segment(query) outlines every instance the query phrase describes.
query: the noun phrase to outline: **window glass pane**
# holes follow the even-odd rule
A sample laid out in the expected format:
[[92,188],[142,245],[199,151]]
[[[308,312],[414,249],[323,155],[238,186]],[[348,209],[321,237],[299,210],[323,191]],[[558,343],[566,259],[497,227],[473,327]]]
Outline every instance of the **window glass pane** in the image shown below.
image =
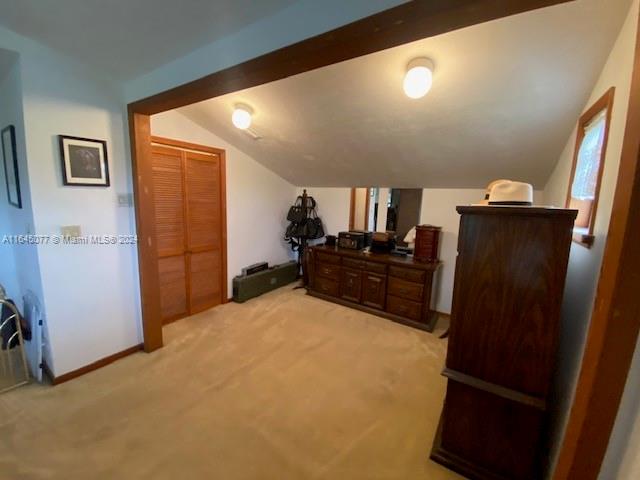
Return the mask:
[[576,165],[576,169],[572,189],[571,196],[577,199],[584,200],[594,200],[604,138],[606,119],[606,110],[599,114],[585,127],[584,136],[579,151]]

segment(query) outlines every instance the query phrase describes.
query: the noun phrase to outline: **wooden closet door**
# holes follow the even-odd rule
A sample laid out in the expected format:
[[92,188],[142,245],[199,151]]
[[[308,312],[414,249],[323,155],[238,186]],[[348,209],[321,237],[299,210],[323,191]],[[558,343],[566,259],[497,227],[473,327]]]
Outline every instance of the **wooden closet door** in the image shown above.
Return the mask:
[[161,315],[164,324],[188,314],[186,266],[185,251],[184,207],[183,168],[182,152],[175,149],[159,146],[153,146],[152,150],[156,233],[158,245],[158,271],[160,291]]
[[184,176],[186,211],[186,257],[189,312],[194,313],[216,306],[222,302],[223,244],[222,228],[223,218],[223,181],[220,155],[204,154],[189,151],[184,151]]

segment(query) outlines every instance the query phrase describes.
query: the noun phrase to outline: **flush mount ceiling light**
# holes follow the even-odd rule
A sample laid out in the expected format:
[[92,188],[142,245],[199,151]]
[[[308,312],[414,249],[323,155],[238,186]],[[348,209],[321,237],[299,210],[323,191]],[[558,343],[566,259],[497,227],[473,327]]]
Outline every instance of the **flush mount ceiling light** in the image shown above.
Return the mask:
[[252,121],[252,112],[251,108],[245,105],[236,105],[234,110],[232,114],[232,122],[235,127],[239,129],[244,130],[248,129],[251,125]]
[[415,58],[408,65],[403,84],[404,92],[409,98],[416,99],[423,97],[428,93],[432,85],[434,66],[433,62],[427,58]]

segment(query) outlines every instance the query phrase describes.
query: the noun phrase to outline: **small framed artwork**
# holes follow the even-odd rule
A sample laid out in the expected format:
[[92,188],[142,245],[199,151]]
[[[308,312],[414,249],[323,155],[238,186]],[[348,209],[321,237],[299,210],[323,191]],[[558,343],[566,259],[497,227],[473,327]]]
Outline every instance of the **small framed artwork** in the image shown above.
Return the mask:
[[63,184],[71,186],[110,186],[106,141],[89,139],[78,137],[59,135],[59,141],[61,153]]
[[10,204],[18,208],[22,208],[20,187],[15,132],[15,127],[11,125],[1,130],[0,134],[2,145],[2,152],[5,177],[8,199]]

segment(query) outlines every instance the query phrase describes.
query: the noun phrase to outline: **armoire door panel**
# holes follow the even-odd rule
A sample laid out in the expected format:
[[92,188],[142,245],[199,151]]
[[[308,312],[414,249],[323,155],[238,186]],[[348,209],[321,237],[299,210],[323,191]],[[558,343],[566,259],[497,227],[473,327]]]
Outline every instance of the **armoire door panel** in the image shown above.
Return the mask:
[[152,147],[155,220],[158,250],[158,256],[174,255],[184,252],[184,239],[185,235],[184,228],[184,218],[182,156],[180,151],[163,147]]
[[221,191],[220,160],[218,156],[200,154],[191,152],[185,152],[185,171],[187,230],[188,249],[195,249],[201,247],[208,247],[218,250],[222,249],[221,226],[222,217],[221,212]]
[[188,314],[185,260],[184,254],[170,257],[158,258],[158,268],[160,291],[161,314],[164,323]]
[[567,258],[567,245],[570,240],[572,219],[568,218],[563,222],[552,216],[548,218],[529,217],[522,215],[468,215],[462,217],[459,236],[461,240],[457,260],[452,316],[456,321],[451,326],[447,363],[448,367],[475,377],[535,396],[547,396],[558,332],[558,324]]
[[222,290],[221,277],[222,260],[220,251],[211,250],[197,253],[189,253],[187,256],[189,263],[190,293],[190,309],[191,313],[198,312],[217,305],[221,303],[221,294]]

